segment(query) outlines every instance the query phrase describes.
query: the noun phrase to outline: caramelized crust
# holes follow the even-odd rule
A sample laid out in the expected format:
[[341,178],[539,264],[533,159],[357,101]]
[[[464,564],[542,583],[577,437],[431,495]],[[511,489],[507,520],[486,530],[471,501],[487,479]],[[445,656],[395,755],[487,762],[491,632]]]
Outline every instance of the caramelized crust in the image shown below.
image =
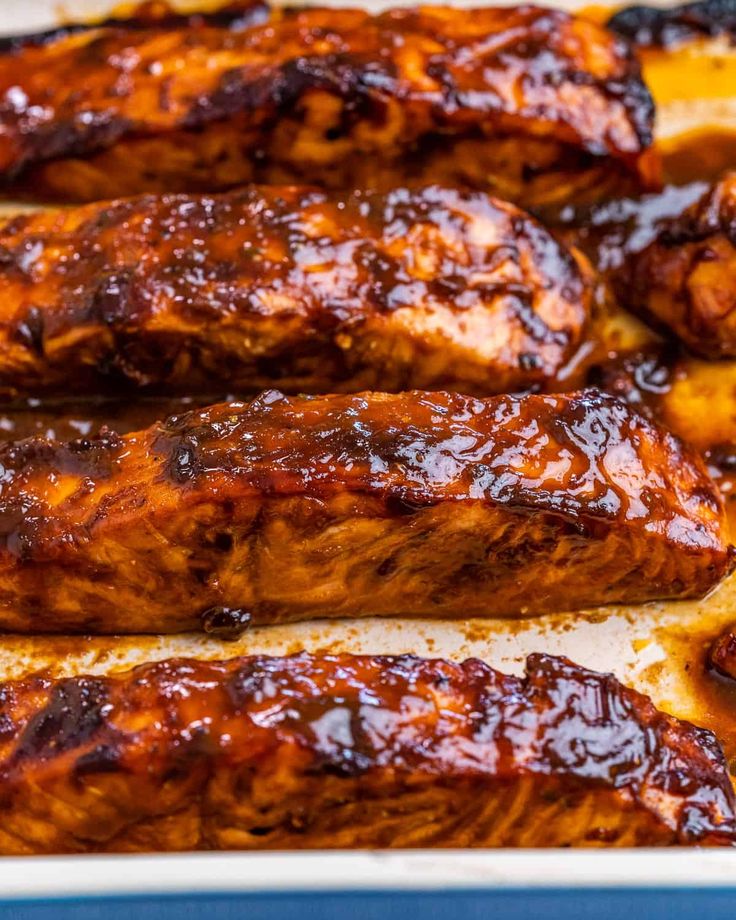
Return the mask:
[[668,328],[691,350],[708,358],[736,357],[736,172],[727,176],[680,218],[675,218],[662,229],[655,240],[639,255],[634,257],[624,276],[621,297],[623,302]]
[[736,681],[736,627],[732,627],[721,635],[714,643],[710,650],[709,659],[710,667],[722,677]]
[[719,36],[736,37],[736,2],[732,0],[697,0],[689,3],[662,8],[643,6],[633,6],[622,9],[610,18],[608,25],[613,31],[640,46],[667,48],[688,41]]
[[3,482],[0,504],[0,625],[13,631],[170,632],[199,628],[227,632],[248,626],[321,616],[406,615],[453,617],[532,614],[609,603],[704,595],[732,566],[721,500],[700,461],[675,439],[614,399],[594,393],[480,400],[443,393],[372,394],[291,398],[270,390],[248,404],[224,404],[186,414],[138,433],[64,444],[34,438],[0,448]]
[[360,10],[311,9],[275,11],[268,23],[241,29],[211,24],[134,30],[110,26],[76,33],[38,46],[21,45],[0,56],[0,168],[9,191],[64,200],[89,200],[154,191],[212,191],[251,181],[316,183],[330,187],[388,188],[408,182],[468,184],[529,205],[600,195],[620,183],[656,182],[656,162],[644,153],[651,143],[652,104],[628,45],[594,23],[560,12],[532,7],[468,10],[462,15],[447,7],[390,10],[374,17]]
[[0,387],[8,393],[87,392],[128,386],[192,392],[255,391],[274,384],[290,392],[307,392],[449,388],[484,394],[536,387],[555,375],[579,342],[591,307],[585,259],[572,255],[533,219],[512,206],[477,192],[460,192],[434,187],[377,194],[331,194],[297,187],[262,187],[215,196],[153,196],[17,217],[0,229]]
[[299,656],[288,658],[241,658],[223,662],[172,660],[144,666],[116,677],[32,678],[0,685],[3,731],[0,743],[1,854],[153,850],[380,847],[733,845],[736,840],[733,793],[720,748],[711,733],[657,711],[648,698],[622,686],[614,677],[584,670],[563,659],[532,655],[524,679],[502,675],[476,659],[459,664],[408,657]]

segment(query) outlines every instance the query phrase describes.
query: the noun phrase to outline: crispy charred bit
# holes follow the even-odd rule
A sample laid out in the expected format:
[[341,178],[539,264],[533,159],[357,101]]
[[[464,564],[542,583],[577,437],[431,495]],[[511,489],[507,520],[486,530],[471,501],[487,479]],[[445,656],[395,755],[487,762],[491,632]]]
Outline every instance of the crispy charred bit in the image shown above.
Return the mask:
[[733,791],[719,746],[711,733],[656,710],[648,698],[621,685],[614,677],[585,670],[561,658],[531,655],[523,678],[502,675],[477,659],[456,663],[410,657],[300,656],[285,658],[239,658],[218,662],[173,659],[107,678],[29,679],[0,684],[0,805],[0,854],[208,849],[539,846],[733,845],[736,840]]
[[554,376],[579,344],[591,310],[588,261],[557,243],[539,223],[513,206],[481,194],[433,187],[384,193],[329,193],[297,187],[253,187],[217,196],[152,196],[17,217],[0,228],[0,387],[13,394],[105,391],[139,388],[195,393],[221,391],[254,392],[275,384],[289,392],[310,392],[447,388],[484,394],[539,387]]
[[291,397],[270,390],[249,403],[224,404],[176,417],[139,433],[62,443],[36,438],[1,447],[2,485],[0,500],[0,626],[14,631],[177,632],[219,624],[219,607],[247,614],[246,626],[325,616],[400,615],[455,617],[532,614],[616,602],[702,596],[732,567],[721,498],[700,460],[673,437],[616,400],[593,391],[570,395],[477,399],[444,393],[364,394],[349,396]]
[[612,16],[607,25],[611,30],[640,46],[659,47],[667,48],[688,41],[704,37],[708,38],[720,36],[736,37],[736,0],[699,0],[695,2],[664,8],[637,6],[624,8]]
[[274,11],[267,23],[240,29],[208,23],[132,30],[113,26],[13,49],[0,56],[0,172],[8,192],[64,200],[90,200],[151,191],[213,191],[252,181],[385,189],[408,182],[470,185],[528,205],[600,196],[614,188],[656,184],[660,176],[650,145],[654,108],[628,44],[594,23],[561,12],[532,7],[477,9],[459,16],[451,8],[429,6],[392,10],[373,16],[358,10],[310,9]]
[[665,225],[656,238],[642,253],[632,258],[621,279],[621,301],[670,330],[693,352],[712,359],[736,356],[736,173],[731,173],[713,187],[705,196],[682,215]]

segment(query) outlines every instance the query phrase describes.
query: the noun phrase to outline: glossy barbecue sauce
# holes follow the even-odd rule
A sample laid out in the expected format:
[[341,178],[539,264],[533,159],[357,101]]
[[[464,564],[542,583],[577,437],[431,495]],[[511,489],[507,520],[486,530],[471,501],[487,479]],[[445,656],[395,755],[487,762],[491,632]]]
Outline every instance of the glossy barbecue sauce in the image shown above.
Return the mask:
[[728,627],[724,628],[706,615],[702,628],[689,623],[682,629],[670,626],[659,630],[657,638],[665,653],[668,670],[678,675],[678,679],[687,687],[686,696],[690,702],[688,712],[678,714],[708,728],[715,733],[724,751],[731,772],[736,779],[736,679],[725,674],[727,666],[734,673],[736,662],[732,645],[730,660],[722,661],[716,666],[714,659],[715,644],[723,637],[729,638],[736,633],[736,624],[733,633]]
[[[638,198],[624,198],[577,210],[568,207],[542,217],[558,225],[561,236],[580,247],[603,272],[619,268],[626,256],[645,247],[664,220],[678,215],[703,194],[709,182],[718,178],[725,170],[736,168],[736,132],[711,130],[690,133],[663,149],[666,184],[663,192]],[[602,321],[608,330],[602,343],[598,323],[556,383],[561,390],[595,382],[633,401],[649,414],[660,416],[674,386],[687,387],[690,382],[702,392],[701,377],[708,369],[680,351],[676,346],[612,311],[603,291],[601,302]],[[106,426],[121,433],[146,427],[155,420],[223,397],[215,393],[210,399],[163,398],[47,401],[33,400],[0,408],[0,437],[10,440],[36,435],[65,439],[89,437]],[[662,643],[671,656],[680,660],[680,667],[690,683],[692,697],[697,706],[696,721],[713,729],[722,743],[732,770],[736,773],[736,681],[718,674],[709,664],[710,648],[723,630],[723,624],[705,625],[696,636],[668,633]],[[725,495],[736,494],[736,439],[727,438],[719,443],[700,444]]]
[[[722,174],[724,165],[736,166],[736,132],[684,138],[664,159],[667,183],[662,192],[635,198],[621,198],[582,208],[565,207],[540,214],[568,243],[576,244],[603,273],[619,268],[626,256],[644,248],[664,221],[678,215],[702,196],[709,182]],[[595,324],[571,361],[563,369],[550,389],[565,390],[596,384],[639,403],[655,416],[662,398],[669,391],[675,377],[683,378],[682,357],[677,348],[638,324],[629,330],[630,317],[610,308],[603,293],[599,297],[600,320],[606,323],[603,342],[600,322]],[[122,434],[145,427],[169,415],[226,399],[228,394],[215,392],[205,396],[118,396],[64,399],[52,398],[32,398],[0,405],[0,438],[8,441],[36,435],[63,440],[92,436],[104,426]],[[707,145],[715,166],[702,172],[701,145]],[[736,467],[736,446],[734,442],[732,462],[726,444],[719,448],[718,457],[727,457],[726,467]],[[624,392],[623,375],[633,381]]]
[[[637,404],[647,414],[661,418],[677,430],[678,418],[668,417],[668,403],[677,387],[678,393],[694,391],[700,402],[687,403],[694,411],[703,410],[697,430],[702,434],[701,449],[728,502],[732,527],[736,527],[736,452],[734,415],[724,414],[736,381],[730,377],[732,362],[702,362],[685,353],[677,345],[641,329],[633,330],[633,347],[617,352],[602,345],[594,326],[592,339],[581,350],[585,357],[572,376],[590,383],[597,383]],[[662,151],[666,184],[662,192],[637,199],[613,200],[582,211],[566,210],[559,215],[566,237],[580,246],[596,266],[605,272],[619,268],[627,256],[646,247],[664,221],[679,214],[703,195],[709,184],[736,167],[736,131],[709,129],[690,132],[665,146]],[[723,621],[710,623],[707,616],[700,631],[663,629],[659,638],[668,658],[668,666],[677,670],[688,684],[694,720],[715,732],[723,747],[732,773],[736,775],[736,670],[733,677],[718,672],[711,663],[712,649],[723,632]],[[707,410],[718,405],[720,392],[724,412],[714,411],[712,420]],[[730,390],[724,398],[722,388]]]

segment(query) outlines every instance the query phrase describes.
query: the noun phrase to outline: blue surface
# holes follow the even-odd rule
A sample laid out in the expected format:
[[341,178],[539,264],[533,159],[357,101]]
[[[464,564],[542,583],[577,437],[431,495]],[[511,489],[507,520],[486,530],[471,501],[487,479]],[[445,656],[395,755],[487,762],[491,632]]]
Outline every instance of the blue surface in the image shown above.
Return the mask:
[[658,889],[494,890],[490,891],[333,893],[226,895],[197,895],[154,897],[129,897],[10,902],[0,902],[0,916],[5,920],[165,920],[236,920],[367,920],[407,920],[412,913],[416,920],[527,920],[684,920],[707,915],[707,920],[733,920],[736,913],[736,877],[733,889]]

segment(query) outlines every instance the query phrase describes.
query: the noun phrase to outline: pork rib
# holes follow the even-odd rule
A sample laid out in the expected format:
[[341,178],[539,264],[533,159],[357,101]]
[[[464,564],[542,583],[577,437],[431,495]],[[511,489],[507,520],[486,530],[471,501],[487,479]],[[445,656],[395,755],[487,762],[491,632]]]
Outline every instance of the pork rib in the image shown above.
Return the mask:
[[321,616],[406,615],[441,617],[532,614],[610,603],[702,596],[732,567],[722,501],[701,460],[678,440],[615,399],[591,391],[570,395],[477,399],[444,393],[367,394],[292,398],[270,390],[249,403],[224,404],[192,412],[137,433],[64,443],[35,438],[0,447],[0,627],[16,631],[172,632],[198,628],[221,630]]
[[93,200],[150,191],[212,191],[248,182],[315,183],[331,187],[387,188],[412,181],[471,185],[529,205],[602,195],[614,186],[656,182],[656,164],[650,151],[653,105],[627,43],[586,19],[532,6],[468,10],[460,17],[449,7],[426,6],[371,15],[360,10],[315,9],[274,11],[267,22],[240,28],[212,23],[131,29],[112,24],[37,44],[16,42],[0,58],[0,170],[8,192],[68,200]]
[[254,392],[275,385],[290,392],[317,392],[448,388],[483,395],[544,385],[557,373],[580,341],[590,312],[588,269],[582,255],[570,253],[537,222],[513,206],[485,196],[435,187],[378,194],[329,194],[306,188],[261,186],[218,196],[153,196],[17,217],[0,228],[0,389],[10,394],[84,392],[133,388],[194,392]]
[[729,173],[682,215],[664,225],[653,242],[638,255],[634,255],[620,278],[622,303],[635,309],[672,333],[692,351],[709,359],[736,358],[736,173]]
[[0,854],[150,850],[382,847],[732,845],[736,839],[733,792],[720,748],[712,734],[657,711],[650,700],[606,676],[545,655],[530,656],[524,679],[504,675],[473,659],[460,664],[406,657],[300,656],[288,658],[243,658],[220,662],[169,660],[111,677],[33,678],[0,684],[0,807]]

